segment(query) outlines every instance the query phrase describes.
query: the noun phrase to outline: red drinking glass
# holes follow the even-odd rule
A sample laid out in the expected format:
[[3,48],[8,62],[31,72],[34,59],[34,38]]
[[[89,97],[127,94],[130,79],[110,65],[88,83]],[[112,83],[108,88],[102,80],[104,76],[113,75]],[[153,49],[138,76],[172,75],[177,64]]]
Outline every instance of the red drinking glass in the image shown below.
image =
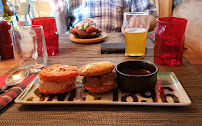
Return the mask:
[[155,38],[154,57],[154,62],[160,65],[174,66],[179,65],[182,63],[182,59],[184,47],[184,40],[185,36],[184,35],[187,23],[187,20],[183,18],[169,17],[165,17],[157,19],[156,32]]
[[58,39],[59,38],[56,25],[55,18],[53,17],[40,17],[36,18],[33,18],[32,21],[32,25],[41,25],[43,26],[45,38],[47,50],[48,56],[52,56],[58,54],[59,50],[59,46]]

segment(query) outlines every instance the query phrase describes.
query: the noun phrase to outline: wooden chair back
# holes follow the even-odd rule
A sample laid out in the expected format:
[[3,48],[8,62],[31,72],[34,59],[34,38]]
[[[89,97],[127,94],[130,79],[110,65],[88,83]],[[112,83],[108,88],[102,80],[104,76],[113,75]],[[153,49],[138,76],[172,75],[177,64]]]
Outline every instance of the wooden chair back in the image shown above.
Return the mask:
[[170,17],[172,14],[172,2],[174,1],[170,0],[153,0],[154,3],[157,9],[157,14],[158,12],[159,17]]
[[[30,19],[30,14],[29,16],[30,10],[30,6],[29,2],[21,2],[19,5],[19,7],[17,15],[19,20],[18,23],[19,26],[28,25],[28,16]],[[25,25],[24,23],[25,21]]]
[[20,15],[25,15],[29,13],[29,3],[27,2],[22,2],[21,4],[20,2],[18,13]]
[[50,17],[52,9],[48,1],[33,1],[32,5],[33,11],[33,17]]

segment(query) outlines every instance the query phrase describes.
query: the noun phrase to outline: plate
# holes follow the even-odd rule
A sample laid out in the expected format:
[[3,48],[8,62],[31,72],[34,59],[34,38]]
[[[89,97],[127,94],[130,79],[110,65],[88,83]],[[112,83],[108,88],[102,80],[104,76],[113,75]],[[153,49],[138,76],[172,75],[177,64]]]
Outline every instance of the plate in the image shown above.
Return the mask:
[[66,93],[54,95],[48,95],[40,94],[38,88],[38,83],[36,84],[25,94],[26,88],[15,100],[15,102],[21,104],[30,104],[34,105],[43,104],[91,104],[114,105],[140,105],[161,106],[187,106],[191,104],[191,101],[182,86],[173,72],[159,72],[158,75],[158,79],[156,87],[152,90],[147,92],[139,93],[127,93],[121,92],[117,87],[113,90],[106,93],[100,94],[91,93],[84,89],[82,82],[82,78],[80,75],[77,79],[77,87],[71,91]]
[[96,38],[100,36],[102,32],[99,32],[99,33],[92,35],[73,35],[77,38],[88,39],[92,38]]
[[103,40],[107,37],[107,33],[106,32],[102,32],[100,36],[96,38],[92,38],[86,39],[78,38],[76,37],[72,34],[69,35],[69,39],[74,42],[79,43],[94,43],[99,42]]

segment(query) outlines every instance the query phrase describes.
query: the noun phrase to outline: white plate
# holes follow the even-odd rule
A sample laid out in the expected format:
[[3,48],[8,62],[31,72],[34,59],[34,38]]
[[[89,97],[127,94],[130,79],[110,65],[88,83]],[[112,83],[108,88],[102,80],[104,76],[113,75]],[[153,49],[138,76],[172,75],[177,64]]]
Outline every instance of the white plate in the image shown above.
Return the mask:
[[[34,105],[41,104],[92,104],[113,105],[141,105],[162,106],[187,106],[191,104],[191,101],[182,86],[173,72],[159,72],[158,75],[158,81],[156,86],[154,90],[150,92],[146,92],[143,94],[138,94],[140,93],[133,94],[123,93],[119,90],[118,89],[114,89],[114,90],[106,93],[100,94],[91,93],[85,90],[82,84],[82,78],[80,75],[77,79],[77,87],[73,90],[69,92],[61,94],[55,95],[44,95],[39,93],[38,88],[38,83],[34,85],[33,86],[23,97],[23,95],[26,90],[26,88],[15,100],[15,102],[21,104],[30,104]],[[152,100],[151,94],[154,94]],[[146,96],[143,95],[146,94]]]

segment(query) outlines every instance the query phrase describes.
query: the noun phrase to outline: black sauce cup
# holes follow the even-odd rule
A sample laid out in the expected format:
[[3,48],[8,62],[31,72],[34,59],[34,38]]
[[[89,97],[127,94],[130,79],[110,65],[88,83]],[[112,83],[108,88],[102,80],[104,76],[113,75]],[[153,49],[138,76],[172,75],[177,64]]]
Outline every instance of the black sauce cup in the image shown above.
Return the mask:
[[[152,89],[156,86],[157,80],[157,75],[158,69],[156,65],[150,62],[146,61],[141,61],[137,60],[139,61],[129,61],[123,62],[119,64],[115,67],[115,70],[117,74],[116,78],[117,80],[118,85],[121,90],[125,92],[135,92],[135,93],[148,91]],[[141,69],[149,71],[151,73],[144,75],[130,75],[124,72],[132,69]]]

